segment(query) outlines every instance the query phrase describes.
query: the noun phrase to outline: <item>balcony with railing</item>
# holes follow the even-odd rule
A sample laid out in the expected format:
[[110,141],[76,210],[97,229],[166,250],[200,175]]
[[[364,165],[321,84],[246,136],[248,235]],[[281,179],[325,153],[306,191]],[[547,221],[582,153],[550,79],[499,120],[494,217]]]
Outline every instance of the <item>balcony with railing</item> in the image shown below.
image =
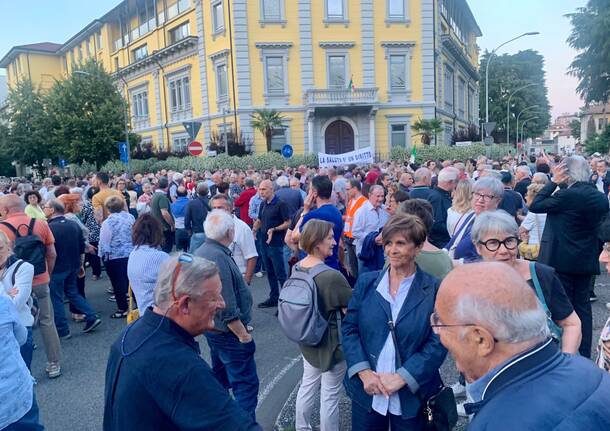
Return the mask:
[[306,92],[306,102],[308,106],[313,107],[340,106],[342,105],[361,106],[372,105],[378,103],[378,88],[358,88],[354,89],[311,89]]

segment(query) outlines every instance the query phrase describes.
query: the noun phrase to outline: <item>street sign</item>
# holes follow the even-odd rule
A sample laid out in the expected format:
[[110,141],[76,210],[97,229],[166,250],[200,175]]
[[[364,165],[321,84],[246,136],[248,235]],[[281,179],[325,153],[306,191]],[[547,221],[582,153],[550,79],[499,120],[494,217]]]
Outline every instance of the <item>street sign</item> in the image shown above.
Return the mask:
[[281,153],[283,157],[288,159],[292,157],[293,153],[293,148],[291,145],[287,144],[282,147]]
[[119,142],[118,145],[120,159],[123,163],[128,164],[129,162],[129,157],[127,143],[125,142]]
[[490,135],[495,128],[496,124],[496,122],[486,122],[488,123],[483,123],[483,127],[486,136]]
[[492,137],[491,135],[484,138],[484,144],[487,145],[492,145],[494,142],[493,135]]
[[65,168],[67,164],[65,159],[60,159],[59,162],[59,167],[63,169]]
[[455,143],[455,146],[459,147],[463,147],[472,145],[472,141],[459,141]]
[[187,122],[182,123],[192,142],[193,141],[194,141],[201,127],[202,123],[203,122],[197,121],[191,121]]
[[201,143],[197,141],[193,141],[188,145],[187,149],[189,153],[193,156],[197,156],[200,155],[203,151],[203,147]]

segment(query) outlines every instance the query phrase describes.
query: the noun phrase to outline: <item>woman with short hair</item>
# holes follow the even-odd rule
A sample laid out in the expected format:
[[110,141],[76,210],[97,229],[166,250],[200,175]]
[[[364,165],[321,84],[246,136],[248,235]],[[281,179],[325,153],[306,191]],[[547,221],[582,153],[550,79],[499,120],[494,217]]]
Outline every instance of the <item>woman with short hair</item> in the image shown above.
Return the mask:
[[99,188],[95,187],[90,187],[86,193],[86,198],[82,204],[82,208],[80,213],[80,217],[83,223],[89,231],[88,241],[90,245],[96,249],[94,253],[87,253],[85,256],[85,261],[88,261],[92,270],[92,280],[98,280],[101,275],[101,262],[99,257],[97,254],[97,249],[99,242],[100,229],[101,227],[97,219],[95,218],[94,211],[92,204],[92,199],[95,194],[99,192]]
[[[107,198],[105,202],[105,206],[110,215],[103,222],[101,227],[98,254],[105,262],[106,270],[110,279],[117,305],[117,311],[110,316],[112,318],[123,318],[127,316],[128,305],[127,300],[128,284],[127,267],[129,255],[133,249],[131,232],[134,221],[134,217],[126,211],[124,211],[124,200],[116,194]],[[113,300],[112,296],[109,300]]]
[[485,212],[496,210],[503,196],[504,188],[500,180],[491,176],[485,176],[479,178],[473,185],[473,190],[471,202],[473,212],[464,217],[456,227],[450,241],[445,247],[451,258],[465,262],[470,262],[478,260],[479,256],[470,236],[472,227],[476,217]]
[[339,413],[338,404],[346,365],[340,342],[337,314],[345,310],[352,293],[350,286],[341,273],[325,265],[324,260],[333,253],[333,248],[336,244],[333,233],[333,224],[319,219],[311,219],[304,225],[299,242],[300,248],[308,254],[296,264],[293,271],[307,272],[320,270],[321,272],[313,278],[319,300],[317,309],[328,321],[328,328],[317,346],[299,345],[303,358],[303,376],[301,385],[297,394],[295,419],[297,431],[311,430],[311,415],[313,411],[316,392],[320,391],[320,431],[339,431]]
[[160,266],[170,256],[159,248],[163,242],[163,228],[161,222],[156,218],[150,214],[144,214],[136,220],[132,230],[132,243],[134,247],[129,256],[127,268],[127,273],[129,281],[137,303],[140,316],[142,316],[147,308],[154,305],[154,301],[153,296]]
[[462,221],[472,213],[472,181],[468,179],[458,182],[452,196],[452,206],[447,211],[447,222],[446,220],[448,234],[452,236],[455,232],[458,225],[460,225]]
[[28,216],[35,219],[46,220],[46,216],[45,216],[41,206],[42,198],[39,192],[31,190],[25,193],[24,200],[27,204],[24,211]]
[[[518,258],[517,248],[518,244],[518,227],[514,219],[507,213],[501,210],[487,212],[478,217],[473,226],[471,236],[479,254],[485,261],[497,261],[506,263],[514,268],[535,291],[539,299],[543,304],[553,322],[562,330],[561,341],[561,350],[566,353],[577,354],[581,340],[581,322],[575,312],[555,271],[552,267],[536,262],[531,262]],[[559,336],[558,332],[553,335]]]
[[391,218],[382,230],[383,247],[389,260],[388,269],[364,273],[358,279],[342,326],[343,348],[348,367],[346,385],[346,390],[352,401],[352,429],[356,431],[390,429],[397,430],[422,430],[424,426],[422,413],[423,403],[431,396],[437,393],[442,383],[439,371],[447,352],[430,326],[430,316],[433,312],[439,281],[416,266],[415,259],[426,239],[427,231],[421,219],[413,215],[397,214]]

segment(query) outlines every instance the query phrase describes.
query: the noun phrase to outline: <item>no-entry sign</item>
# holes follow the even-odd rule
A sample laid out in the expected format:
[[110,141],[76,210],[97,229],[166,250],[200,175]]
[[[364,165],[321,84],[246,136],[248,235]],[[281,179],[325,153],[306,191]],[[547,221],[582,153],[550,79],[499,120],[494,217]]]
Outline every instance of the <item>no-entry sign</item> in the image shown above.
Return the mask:
[[189,153],[193,156],[197,156],[201,154],[203,151],[203,147],[201,143],[197,141],[193,141],[188,145],[187,149]]

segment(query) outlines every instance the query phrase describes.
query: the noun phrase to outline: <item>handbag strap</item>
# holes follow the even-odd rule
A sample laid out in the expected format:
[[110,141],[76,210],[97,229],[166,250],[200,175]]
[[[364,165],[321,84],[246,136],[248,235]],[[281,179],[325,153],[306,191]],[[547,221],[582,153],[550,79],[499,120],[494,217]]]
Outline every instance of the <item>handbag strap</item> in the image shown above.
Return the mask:
[[548,316],[551,314],[546,303],[537,274],[535,267],[535,262],[531,261],[529,264],[530,272],[536,293],[537,296],[542,305],[545,312]]

